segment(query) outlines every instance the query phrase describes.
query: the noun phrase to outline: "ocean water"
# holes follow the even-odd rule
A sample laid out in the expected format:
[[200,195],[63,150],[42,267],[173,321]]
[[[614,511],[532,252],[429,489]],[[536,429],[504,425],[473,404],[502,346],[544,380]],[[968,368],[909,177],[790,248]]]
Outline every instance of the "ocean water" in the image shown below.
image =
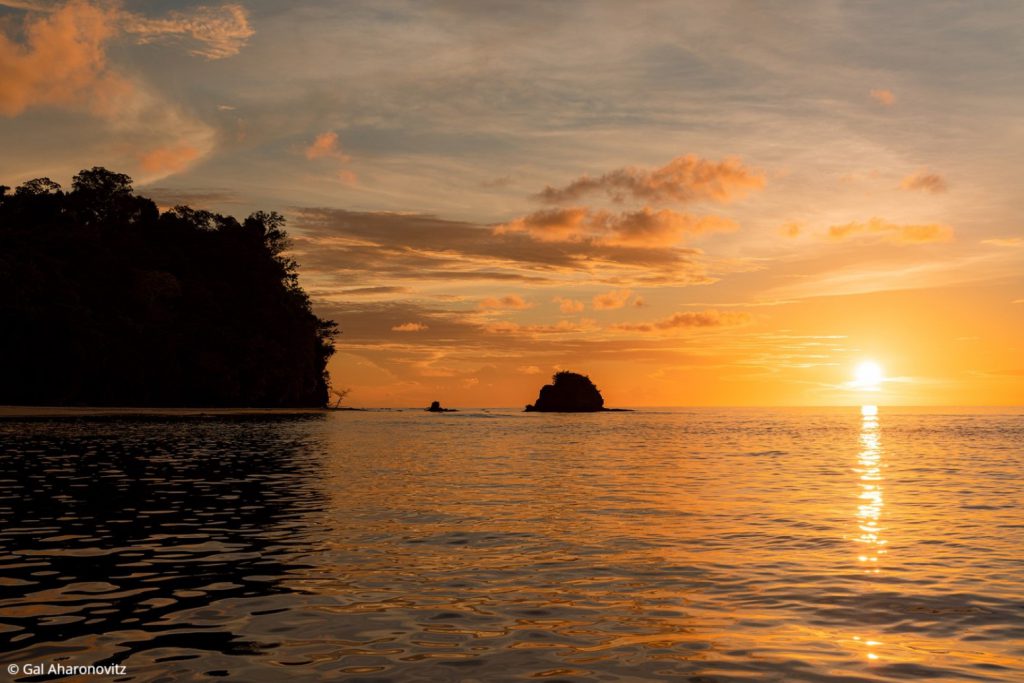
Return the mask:
[[54,680],[56,675],[24,673],[25,664],[124,665],[124,675],[69,677],[60,680],[177,681],[188,680],[547,681],[1024,681],[1024,410],[889,410],[643,410],[631,413],[556,415],[494,410],[436,414],[414,411],[351,412],[289,417],[141,417],[0,419],[0,664],[21,667],[9,680]]

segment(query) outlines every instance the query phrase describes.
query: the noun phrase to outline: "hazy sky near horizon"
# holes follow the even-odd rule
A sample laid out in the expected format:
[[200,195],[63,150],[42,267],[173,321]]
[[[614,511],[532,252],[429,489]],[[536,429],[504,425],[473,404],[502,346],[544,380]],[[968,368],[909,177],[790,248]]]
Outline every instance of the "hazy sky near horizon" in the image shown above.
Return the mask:
[[[303,283],[320,314],[336,319],[343,331],[330,367],[335,386],[352,388],[353,405],[520,405],[533,400],[540,385],[556,368],[588,372],[612,405],[1015,404],[1024,403],[1024,198],[1019,179],[1024,136],[1024,6],[1018,2],[275,2],[260,0],[219,5],[157,0],[136,2],[0,0],[0,182],[11,186],[42,175],[66,184],[79,169],[100,165],[134,176],[137,189],[167,207],[180,203],[240,215],[264,208],[286,214]],[[877,392],[850,386],[854,366],[866,358],[879,362],[888,377]]]

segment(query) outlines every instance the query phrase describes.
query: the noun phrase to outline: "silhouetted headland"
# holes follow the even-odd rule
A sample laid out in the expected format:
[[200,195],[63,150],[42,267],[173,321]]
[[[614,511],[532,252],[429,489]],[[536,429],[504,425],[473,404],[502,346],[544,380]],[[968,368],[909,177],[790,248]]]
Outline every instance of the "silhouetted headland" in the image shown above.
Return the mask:
[[525,411],[530,412],[596,412],[610,410],[604,407],[604,400],[599,390],[587,376],[567,371],[562,371],[553,375],[552,384],[544,385],[540,390],[538,398],[534,404],[526,406]]
[[457,409],[449,409],[441,407],[439,401],[433,401],[429,407],[425,409],[428,412],[457,412]]
[[235,218],[182,206],[160,213],[153,200],[134,194],[130,177],[98,167],[76,174],[69,192],[45,177],[28,181],[12,192],[0,185],[0,352],[0,404],[28,405],[321,407],[327,404],[328,386],[325,368],[337,329],[335,323],[317,317],[298,281],[296,262],[282,255],[288,246],[282,215],[257,211],[240,223]]

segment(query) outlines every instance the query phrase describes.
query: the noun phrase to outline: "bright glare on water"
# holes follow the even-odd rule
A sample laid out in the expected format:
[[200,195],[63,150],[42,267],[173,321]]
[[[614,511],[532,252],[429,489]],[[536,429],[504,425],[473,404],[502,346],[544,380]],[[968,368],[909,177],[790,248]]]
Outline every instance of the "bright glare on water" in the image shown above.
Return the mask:
[[298,418],[112,418],[0,420],[0,635],[5,662],[123,663],[132,681],[232,679],[247,681],[320,680],[619,680],[750,681],[1024,680],[1024,518],[1020,483],[1024,461],[1024,413],[1016,409],[915,411],[884,408],[812,410],[677,410],[581,415],[527,414],[509,411],[340,413]]

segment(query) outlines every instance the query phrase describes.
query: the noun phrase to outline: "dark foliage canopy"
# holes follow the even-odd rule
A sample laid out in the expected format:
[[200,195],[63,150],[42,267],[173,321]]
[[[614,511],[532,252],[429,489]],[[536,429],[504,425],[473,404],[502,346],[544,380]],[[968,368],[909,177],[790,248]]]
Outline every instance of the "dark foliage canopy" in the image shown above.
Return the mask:
[[0,404],[78,405],[307,407],[325,405],[327,397],[326,361],[332,353],[336,324],[316,317],[297,279],[296,263],[282,255],[288,244],[282,215],[257,211],[240,223],[235,218],[180,206],[161,214],[152,200],[134,194],[130,177],[98,167],[76,174],[70,192],[45,177],[27,182],[13,191],[0,187]]
[[536,404],[526,406],[526,412],[595,412],[604,410],[604,400],[598,389],[587,376],[567,371],[562,371],[553,375],[552,384],[544,385],[541,389]]

